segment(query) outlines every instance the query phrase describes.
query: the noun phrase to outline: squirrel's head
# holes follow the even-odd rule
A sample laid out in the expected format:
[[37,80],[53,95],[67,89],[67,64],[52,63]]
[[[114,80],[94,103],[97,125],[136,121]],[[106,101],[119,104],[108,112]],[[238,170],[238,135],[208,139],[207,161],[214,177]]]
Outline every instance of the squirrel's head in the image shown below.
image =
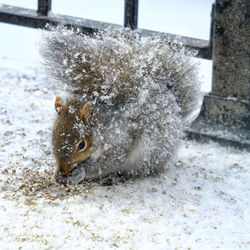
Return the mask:
[[60,174],[64,175],[68,175],[72,169],[76,167],[78,163],[85,161],[91,154],[92,142],[92,133],[91,128],[93,125],[93,115],[94,109],[93,105],[89,102],[83,103],[78,100],[74,100],[68,101],[65,105],[61,103],[61,98],[57,97],[55,101],[55,108],[58,114],[58,115],[53,131],[53,137],[52,141],[53,145],[53,150],[56,158],[57,164],[57,169]]

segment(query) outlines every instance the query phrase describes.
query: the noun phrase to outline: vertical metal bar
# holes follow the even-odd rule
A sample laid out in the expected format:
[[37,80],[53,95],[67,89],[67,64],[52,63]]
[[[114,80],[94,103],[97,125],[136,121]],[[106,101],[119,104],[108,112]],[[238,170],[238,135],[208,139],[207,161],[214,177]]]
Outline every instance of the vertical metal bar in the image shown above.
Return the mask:
[[214,27],[215,23],[214,25],[215,20],[214,22],[215,16],[215,4],[212,4],[211,18],[210,27],[210,33],[209,44],[209,48],[212,56],[213,39],[214,33]]
[[51,0],[38,0],[38,8],[37,12],[41,15],[47,16],[49,11],[51,10]]
[[140,0],[125,0],[125,7],[124,22],[124,26],[132,29],[136,29],[138,24],[138,1]]

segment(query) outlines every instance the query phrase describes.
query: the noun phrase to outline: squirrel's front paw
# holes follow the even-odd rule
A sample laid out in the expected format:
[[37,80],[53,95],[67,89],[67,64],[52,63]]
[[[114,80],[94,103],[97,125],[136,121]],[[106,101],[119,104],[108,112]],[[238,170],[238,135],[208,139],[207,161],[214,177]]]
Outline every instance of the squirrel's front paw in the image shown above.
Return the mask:
[[77,167],[71,171],[68,177],[68,181],[67,184],[74,185],[80,184],[80,183],[84,181],[86,174],[84,168]]
[[65,176],[66,175],[61,175],[57,170],[54,175],[55,181],[62,184],[71,185],[75,185],[79,184],[84,180],[85,176],[85,170],[83,169],[77,168],[72,171],[71,172],[70,174]]
[[67,184],[67,182],[68,176],[63,175],[61,174],[57,171],[55,171],[54,176],[55,181],[62,184]]

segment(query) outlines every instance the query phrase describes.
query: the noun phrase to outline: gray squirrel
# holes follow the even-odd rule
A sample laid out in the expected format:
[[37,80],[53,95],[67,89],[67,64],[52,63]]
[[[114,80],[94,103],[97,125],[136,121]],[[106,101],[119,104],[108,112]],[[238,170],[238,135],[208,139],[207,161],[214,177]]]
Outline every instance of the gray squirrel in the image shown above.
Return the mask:
[[197,106],[199,91],[199,82],[197,78],[197,68],[190,57],[196,52],[184,48],[180,41],[173,43],[158,36],[141,36],[135,31],[123,28],[102,30],[90,35],[85,35],[78,30],[59,26],[50,27],[50,31],[42,31],[42,39],[40,52],[44,60],[44,66],[50,78],[58,83],[58,88],[66,93],[66,98],[56,97],[55,108],[58,114],[54,127],[52,140],[53,150],[57,163],[55,178],[58,182],[75,185],[84,182],[93,181],[114,182],[128,179],[132,177],[156,175],[164,171],[174,157],[180,137],[184,128],[189,125],[189,116]]

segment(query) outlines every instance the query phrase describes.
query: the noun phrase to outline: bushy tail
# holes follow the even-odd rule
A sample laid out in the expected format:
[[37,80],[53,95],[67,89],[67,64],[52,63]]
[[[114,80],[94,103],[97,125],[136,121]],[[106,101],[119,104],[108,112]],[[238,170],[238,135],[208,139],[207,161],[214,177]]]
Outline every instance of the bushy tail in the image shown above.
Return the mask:
[[89,36],[72,29],[67,29],[61,26],[56,27],[52,27],[50,31],[42,31],[41,54],[44,59],[46,69],[48,73],[53,79],[57,81],[71,93],[76,93],[82,97],[89,96],[98,98],[102,101],[110,101],[114,99],[125,101],[132,96],[136,95],[140,89],[151,84],[166,84],[176,97],[181,108],[183,117],[187,117],[196,105],[198,99],[199,85],[197,74],[197,68],[191,58],[194,52],[186,49],[182,45],[180,41],[174,44],[158,36],[148,37],[141,37],[135,32],[128,29],[108,29]]

